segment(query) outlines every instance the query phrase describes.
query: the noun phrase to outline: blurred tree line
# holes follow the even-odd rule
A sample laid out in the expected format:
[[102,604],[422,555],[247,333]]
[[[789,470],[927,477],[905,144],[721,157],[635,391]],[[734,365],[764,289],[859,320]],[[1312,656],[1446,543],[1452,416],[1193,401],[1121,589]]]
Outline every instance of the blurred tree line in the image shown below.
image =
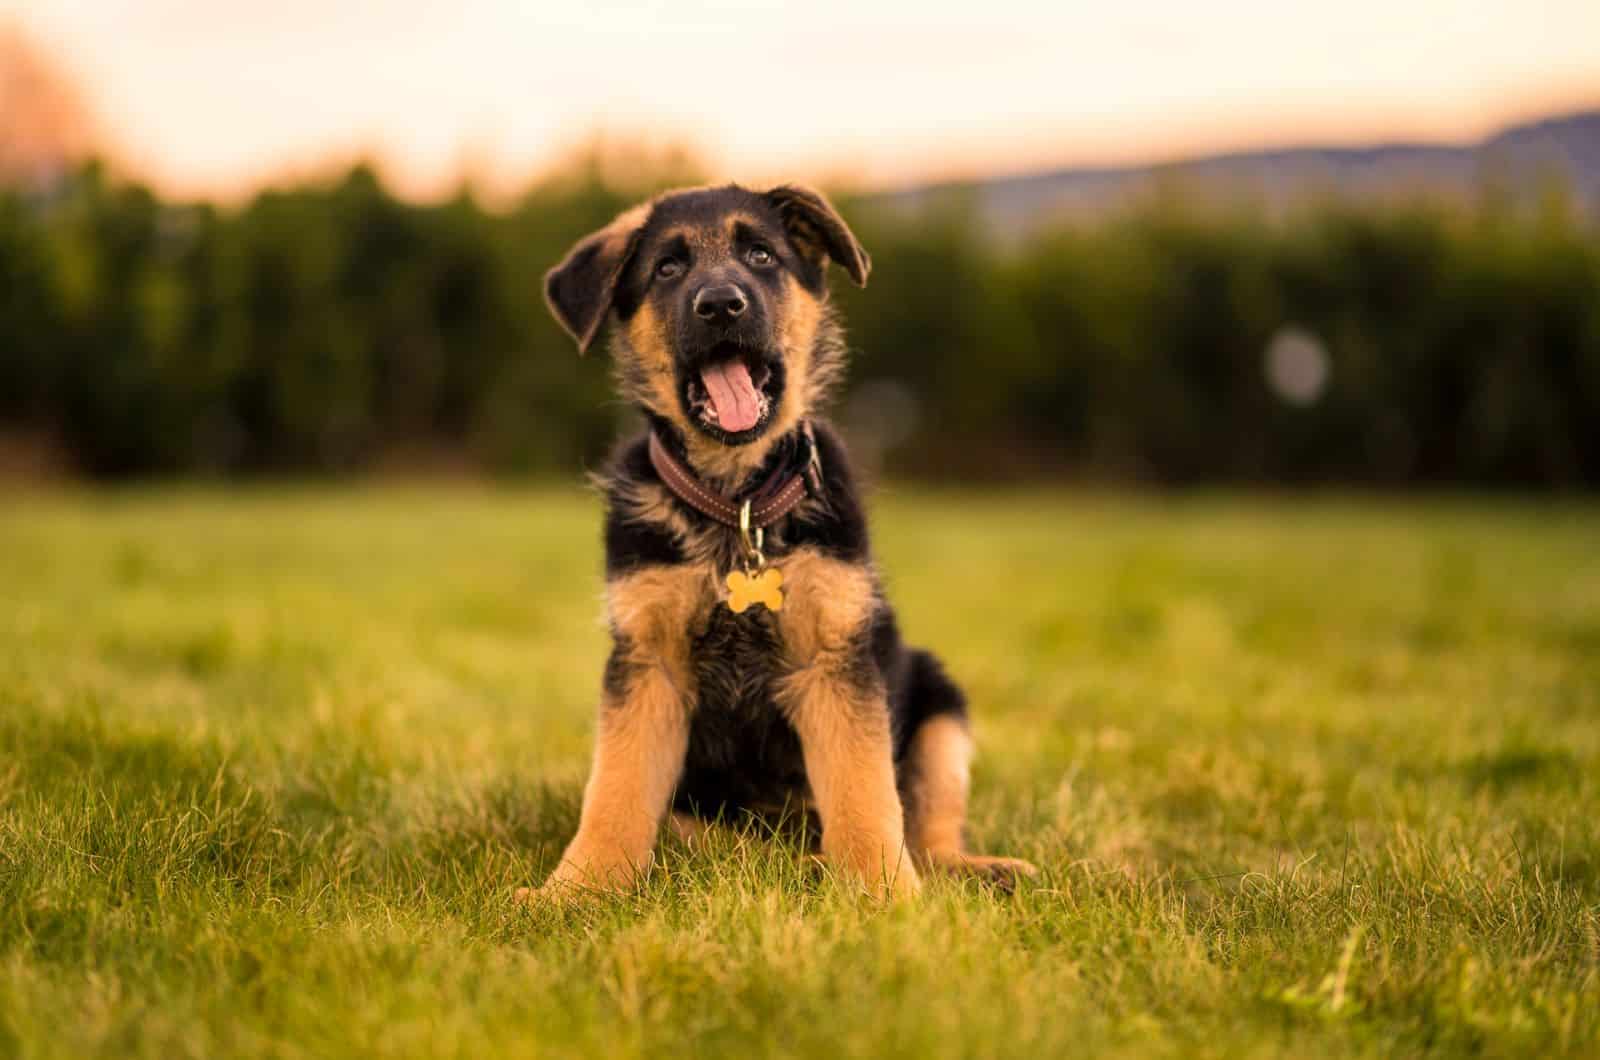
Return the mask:
[[[1590,487],[1600,478],[1600,232],[1556,189],[1535,209],[1486,193],[1478,203],[1309,204],[1286,215],[1196,202],[1169,188],[1110,216],[1062,222],[1004,242],[991,239],[973,202],[956,195],[910,214],[861,199],[841,204],[875,260],[869,289],[838,288],[855,353],[843,418],[869,435],[891,473],[970,476],[1077,475],[1170,483],[1315,481]],[[0,192],[0,435],[48,440],[74,467],[94,476],[347,472],[389,461],[444,459],[493,471],[571,473],[603,454],[626,412],[611,398],[604,354],[581,363],[542,305],[540,276],[575,240],[654,188],[694,180],[682,160],[619,166],[595,156],[576,160],[505,210],[487,210],[468,191],[441,205],[399,202],[363,167],[332,181],[265,193],[237,208],[167,202],[90,164],[48,187]]]

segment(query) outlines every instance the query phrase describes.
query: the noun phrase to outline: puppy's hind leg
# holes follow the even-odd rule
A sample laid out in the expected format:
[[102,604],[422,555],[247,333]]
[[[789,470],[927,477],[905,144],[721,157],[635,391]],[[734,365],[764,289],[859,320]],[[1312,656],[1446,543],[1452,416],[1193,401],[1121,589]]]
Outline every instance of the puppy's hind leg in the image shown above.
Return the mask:
[[672,811],[667,822],[670,831],[683,845],[692,847],[704,844],[711,832],[712,824],[699,817],[679,811]]
[[915,653],[913,679],[911,716],[921,718],[912,734],[903,764],[908,844],[915,859],[927,869],[984,878],[1009,892],[1020,878],[1035,876],[1038,870],[1029,862],[1014,858],[985,856],[967,853],[964,838],[970,782],[970,765],[974,748],[967,724],[961,695],[930,654]]

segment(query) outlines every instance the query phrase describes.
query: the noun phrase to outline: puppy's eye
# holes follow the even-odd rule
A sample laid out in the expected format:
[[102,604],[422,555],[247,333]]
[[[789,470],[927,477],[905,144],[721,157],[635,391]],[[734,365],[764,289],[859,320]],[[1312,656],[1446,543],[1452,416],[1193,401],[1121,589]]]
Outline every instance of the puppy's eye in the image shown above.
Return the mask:
[[772,251],[764,245],[756,244],[749,249],[746,256],[749,263],[756,267],[766,267],[776,263],[776,258]]
[[682,263],[675,258],[667,257],[658,262],[655,269],[655,273],[658,278],[665,279],[674,278],[681,274],[683,267]]

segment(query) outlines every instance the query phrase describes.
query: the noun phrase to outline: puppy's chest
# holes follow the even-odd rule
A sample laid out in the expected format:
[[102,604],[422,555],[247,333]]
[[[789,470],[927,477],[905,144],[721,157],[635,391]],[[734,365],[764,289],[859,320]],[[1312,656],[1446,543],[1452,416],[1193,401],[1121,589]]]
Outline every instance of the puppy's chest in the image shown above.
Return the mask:
[[723,600],[712,605],[699,632],[690,634],[689,654],[697,683],[697,713],[743,717],[763,712],[771,702],[784,648],[775,614],[763,607],[754,607],[741,614],[734,613]]
[[714,789],[716,802],[747,803],[765,798],[781,801],[784,791],[804,777],[798,738],[776,702],[776,686],[782,672],[782,649],[776,620],[770,612],[753,609],[739,616],[719,604],[710,615],[703,632],[691,640],[690,649],[696,681],[696,701],[692,716],[684,784],[707,798]]

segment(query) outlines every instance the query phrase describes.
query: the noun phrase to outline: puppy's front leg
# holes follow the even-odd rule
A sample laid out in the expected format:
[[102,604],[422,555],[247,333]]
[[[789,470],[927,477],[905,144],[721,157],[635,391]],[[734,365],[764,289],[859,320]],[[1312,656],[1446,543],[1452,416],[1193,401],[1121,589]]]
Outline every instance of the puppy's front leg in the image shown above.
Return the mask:
[[875,895],[915,893],[920,883],[905,844],[903,811],[896,786],[890,718],[884,684],[870,656],[869,634],[875,596],[870,575],[863,566],[833,560],[808,551],[797,553],[782,565],[790,593],[779,618],[790,669],[780,688],[782,703],[801,740],[807,775],[822,823],[822,849],[828,861],[859,877]]
[[682,769],[687,745],[693,690],[688,648],[691,627],[710,596],[705,573],[686,568],[653,568],[614,580],[608,587],[608,609],[615,644],[607,668],[592,771],[585,792],[578,831],[545,886],[547,892],[573,887],[619,890],[634,883],[650,863],[657,832]]
[[609,693],[602,705],[592,770],[586,786],[578,831],[545,886],[552,891],[571,885],[596,889],[622,889],[632,884],[649,865],[659,826],[682,767],[687,741],[687,712],[671,681],[658,669],[647,671],[626,694],[613,698]]

